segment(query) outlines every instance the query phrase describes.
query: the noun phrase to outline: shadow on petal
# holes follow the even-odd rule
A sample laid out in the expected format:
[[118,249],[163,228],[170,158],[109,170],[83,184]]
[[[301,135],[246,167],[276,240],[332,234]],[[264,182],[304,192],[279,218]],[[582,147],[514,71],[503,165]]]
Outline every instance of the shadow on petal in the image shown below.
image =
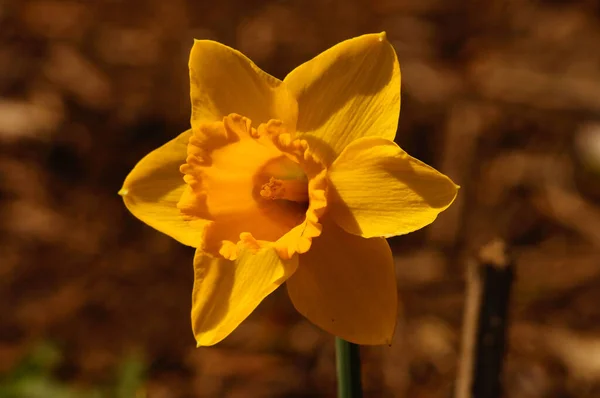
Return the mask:
[[348,206],[342,199],[336,188],[333,184],[329,184],[327,193],[328,197],[328,202],[332,207],[335,206],[336,218],[335,217],[336,223],[349,232],[360,236],[363,232],[358,222],[352,213],[351,209]]
[[456,197],[458,188],[448,177],[422,162],[412,157],[391,141],[373,137],[364,137],[351,143],[331,167],[329,176],[332,201],[330,208],[330,213],[337,223],[348,232],[368,238],[378,236],[388,237],[409,233],[422,228],[434,221],[440,212],[450,206]]
[[194,260],[195,277],[192,298],[192,326],[198,346],[208,346],[216,344],[228,336],[242,322],[249,316],[265,297],[269,295],[295,272],[298,264],[298,255],[289,260],[282,260],[274,249],[270,247],[258,248],[244,247],[239,252],[235,260],[207,256],[202,251],[197,250]]
[[[436,209],[445,209],[452,204],[457,194],[458,187],[450,178],[428,165],[414,158],[410,157],[411,161],[405,163],[406,170],[399,170],[396,160],[390,159],[385,159],[382,163],[382,169],[398,181],[404,184],[421,198],[430,207]],[[416,164],[422,168],[420,171],[415,168]],[[424,175],[422,171],[427,169],[428,173]],[[429,183],[426,182],[430,179]]]
[[[194,283],[193,300],[196,301],[196,294],[200,292],[200,283],[213,286],[207,293],[206,289],[202,289],[203,296],[202,301],[211,304],[198,307],[194,306],[192,312],[192,321],[195,326],[198,322],[202,324],[201,328],[207,330],[215,329],[225,317],[229,310],[229,301],[233,287],[235,271],[235,265],[234,261],[220,260],[202,254],[199,259],[195,259],[196,264],[194,268]],[[222,296],[220,300],[218,296]]]
[[[359,97],[369,97],[378,93],[389,84],[393,77],[394,66],[396,62],[396,56],[393,48],[385,42],[375,44],[370,43],[367,48],[360,46],[350,46],[343,42],[310,62],[314,62],[328,53],[336,50],[337,46],[347,46],[343,51],[337,51],[335,58],[321,71],[320,75],[303,88],[302,92],[298,96],[298,114],[303,115],[311,114],[298,119],[297,131],[315,131],[324,124],[337,112],[351,101]],[[371,62],[375,58],[379,62]],[[317,106],[321,103],[327,106]]]

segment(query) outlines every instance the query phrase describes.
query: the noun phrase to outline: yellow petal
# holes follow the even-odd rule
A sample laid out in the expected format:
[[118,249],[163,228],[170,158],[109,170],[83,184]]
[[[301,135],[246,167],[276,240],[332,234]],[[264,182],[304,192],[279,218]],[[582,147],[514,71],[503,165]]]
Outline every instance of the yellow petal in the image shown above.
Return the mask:
[[177,207],[178,202],[186,186],[179,168],[185,161],[188,141],[191,135],[190,129],[147,155],[137,164],[127,177],[119,193],[123,198],[125,205],[134,216],[157,230],[166,234],[186,245],[196,247],[200,244],[200,239],[203,225],[198,222],[190,222],[185,220]]
[[298,260],[296,256],[289,260],[281,260],[273,248],[261,248],[257,251],[247,247],[240,250],[237,259],[233,261],[208,256],[197,250],[194,260],[195,278],[192,299],[192,327],[198,346],[206,346],[216,344],[230,334],[259,304],[262,300],[293,274],[297,267]]
[[196,40],[191,51],[189,62],[192,110],[191,124],[194,130],[200,124],[220,121],[226,116],[232,113],[244,115],[257,124],[264,123],[271,119],[278,119],[283,121],[287,128],[292,131],[295,127],[297,115],[297,104],[294,98],[281,81],[263,71],[241,53],[231,48],[216,42],[207,40]]
[[287,282],[288,293],[296,309],[311,321],[329,333],[358,344],[389,344],[392,339],[396,323],[398,301],[394,266],[391,251],[384,238],[365,239],[345,232],[326,217],[324,221],[322,235],[314,239],[311,248],[307,253],[300,255],[300,263],[296,272]]
[[400,108],[400,69],[394,49],[386,38],[385,33],[365,35],[340,43],[295,69],[283,81],[297,98],[299,108],[297,130],[303,138],[307,140],[314,149],[318,146],[322,156],[329,165],[349,143],[360,137],[369,136],[381,136],[392,140],[396,133]]
[[420,161],[410,156],[393,142],[382,138],[374,137],[367,137],[358,140],[349,145],[330,168],[330,213],[334,220],[348,232],[365,237],[383,236],[387,237],[404,234],[420,229],[434,221],[438,214],[451,205],[457,195],[458,187],[451,179]]

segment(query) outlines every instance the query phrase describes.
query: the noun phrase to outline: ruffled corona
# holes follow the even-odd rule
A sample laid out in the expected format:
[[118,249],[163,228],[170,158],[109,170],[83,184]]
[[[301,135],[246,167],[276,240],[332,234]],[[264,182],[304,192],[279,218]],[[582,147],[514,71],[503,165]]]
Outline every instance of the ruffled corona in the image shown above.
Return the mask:
[[280,121],[272,120],[254,128],[248,118],[235,114],[231,114],[219,122],[204,124],[195,129],[188,142],[186,163],[180,168],[187,186],[177,206],[186,219],[200,222],[205,221],[201,250],[212,256],[221,256],[230,260],[236,259],[241,248],[259,249],[266,246],[273,246],[282,259],[289,259],[296,253],[304,253],[309,250],[313,238],[321,234],[321,226],[319,220],[326,208],[327,171],[325,165],[310,149],[306,141],[293,138]]

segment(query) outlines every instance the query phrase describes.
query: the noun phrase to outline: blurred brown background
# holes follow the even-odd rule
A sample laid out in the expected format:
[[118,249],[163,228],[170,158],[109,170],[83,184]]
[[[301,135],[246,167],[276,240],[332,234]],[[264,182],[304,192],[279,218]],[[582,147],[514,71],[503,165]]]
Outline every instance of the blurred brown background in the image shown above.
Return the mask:
[[302,1],[230,0],[3,0],[0,9],[0,398],[138,397],[332,397],[335,393],[333,338],[312,326],[293,310],[284,288],[269,297],[235,333],[214,348],[196,349],[189,322],[193,252],[139,222],[128,213],[116,193],[129,170],[145,154],[187,128],[190,113],[186,59],[194,37],[215,39],[240,50],[277,78],[337,42],[364,33],[386,31],[398,54],[402,69],[403,101],[397,142],[406,150],[452,177],[462,187],[457,202],[431,226],[414,234],[392,239],[404,309],[393,346],[363,349],[366,397],[452,397],[459,353],[466,266],[480,246],[496,236],[505,239],[516,258],[517,280],[510,309],[512,320],[504,381],[508,398],[600,398],[600,2],[596,0],[306,0]]

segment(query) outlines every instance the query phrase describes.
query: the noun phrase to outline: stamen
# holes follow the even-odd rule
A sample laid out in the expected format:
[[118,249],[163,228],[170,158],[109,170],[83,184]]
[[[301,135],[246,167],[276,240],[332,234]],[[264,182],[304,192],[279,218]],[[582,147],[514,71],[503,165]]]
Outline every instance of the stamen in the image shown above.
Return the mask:
[[308,202],[308,182],[304,180],[282,180],[271,177],[269,182],[261,186],[260,194],[263,198],[273,200],[282,199],[297,202]]

